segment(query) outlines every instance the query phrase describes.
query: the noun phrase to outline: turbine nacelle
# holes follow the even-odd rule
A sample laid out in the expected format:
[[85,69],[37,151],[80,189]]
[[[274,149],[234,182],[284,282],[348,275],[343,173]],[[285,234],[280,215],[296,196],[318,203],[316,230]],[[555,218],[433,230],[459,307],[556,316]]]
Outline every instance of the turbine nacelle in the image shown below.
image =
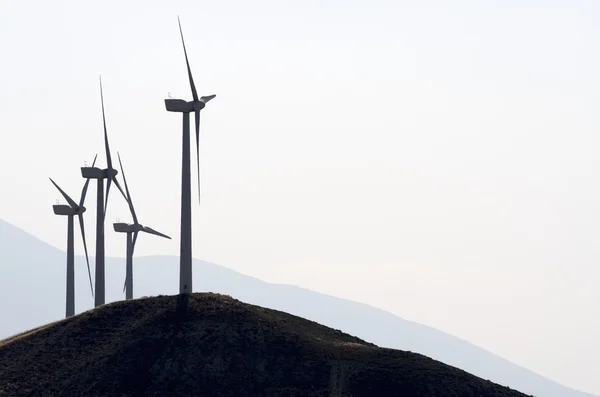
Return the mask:
[[113,227],[115,232],[119,232],[126,233],[132,232],[131,227],[132,226],[126,223],[113,223]]
[[110,179],[116,177],[118,171],[112,168],[105,169],[101,169],[96,167],[81,167],[81,173],[84,178],[89,179]]
[[165,99],[165,104],[167,112],[168,111],[174,112],[189,113],[202,110],[206,105],[206,103],[215,97],[215,95],[210,95],[212,96],[201,97],[201,99],[197,101],[187,101],[180,99]]
[[56,215],[72,216],[77,215],[77,210],[68,205],[53,205],[53,210]]
[[126,233],[132,233],[142,231],[143,227],[143,225],[139,224],[117,223],[113,223],[113,227],[115,232]]
[[175,112],[188,113],[194,111],[194,106],[193,102],[188,102],[184,100],[180,99],[165,99],[165,105],[167,111]]

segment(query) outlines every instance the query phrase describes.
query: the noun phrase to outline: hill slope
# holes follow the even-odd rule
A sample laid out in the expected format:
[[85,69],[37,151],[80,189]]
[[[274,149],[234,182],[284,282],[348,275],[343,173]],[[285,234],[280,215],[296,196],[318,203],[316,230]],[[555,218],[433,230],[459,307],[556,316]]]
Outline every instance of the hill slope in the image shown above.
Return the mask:
[[[510,362],[464,340],[427,326],[406,320],[390,313],[364,304],[334,297],[289,285],[270,284],[214,264],[194,259],[194,285],[197,291],[211,291],[226,294],[246,302],[291,313],[352,334],[381,346],[420,353],[499,384],[541,397],[595,397],[592,395],[570,389]],[[0,321],[0,339],[63,318],[65,298],[65,253],[43,242],[19,228],[0,220],[0,303],[0,317],[12,321]],[[135,257],[135,277],[134,296],[155,296],[161,294],[178,294],[178,286],[178,258],[174,256]],[[106,260],[107,302],[123,300],[124,258],[110,258]],[[82,257],[76,256],[76,311],[80,312],[93,307],[93,300],[90,294],[85,261]]]
[[213,294],[193,294],[187,303],[178,296],[165,296],[114,303],[0,342],[0,395],[12,396],[31,395],[143,396],[147,395],[204,396],[396,396],[456,396],[523,397],[523,394],[478,378],[465,372],[417,354],[381,348],[346,334],[289,314],[242,303],[229,297]]

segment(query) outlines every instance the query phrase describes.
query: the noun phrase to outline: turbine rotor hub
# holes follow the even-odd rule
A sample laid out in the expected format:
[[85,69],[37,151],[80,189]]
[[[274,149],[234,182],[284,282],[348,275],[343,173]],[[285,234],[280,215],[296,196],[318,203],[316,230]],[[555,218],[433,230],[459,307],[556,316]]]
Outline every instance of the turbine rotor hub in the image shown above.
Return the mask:
[[192,110],[194,111],[198,110],[198,111],[203,109],[204,108],[206,104],[202,101],[192,101]]

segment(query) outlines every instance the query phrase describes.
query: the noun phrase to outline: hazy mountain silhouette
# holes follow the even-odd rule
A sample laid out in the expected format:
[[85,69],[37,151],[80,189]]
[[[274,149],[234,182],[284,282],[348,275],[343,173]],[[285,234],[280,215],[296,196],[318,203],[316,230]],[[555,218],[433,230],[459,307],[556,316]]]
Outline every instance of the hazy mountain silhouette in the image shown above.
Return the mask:
[[272,397],[309,396],[320,397],[331,396],[364,397],[401,395],[405,397],[429,396],[434,397],[527,397],[521,393],[474,376],[466,372],[418,354],[382,348],[342,332],[290,314],[240,302],[227,296],[209,293],[196,293],[184,299],[180,296],[162,296],[114,302],[61,321],[50,324],[0,342],[0,395],[15,396],[47,395],[58,396],[144,396],[148,395],[191,396],[259,396]]
[[[196,292],[207,291],[223,293],[249,303],[287,312],[345,332],[381,346],[420,353],[499,384],[541,397],[591,397],[595,396],[565,387],[505,360],[468,342],[429,327],[403,319],[382,310],[363,304],[329,296],[293,286],[270,284],[211,263],[194,260],[194,283]],[[66,256],[63,252],[0,219],[0,317],[11,321],[0,321],[0,339],[64,317]],[[134,297],[178,294],[178,258],[173,256],[135,257],[134,264]],[[125,258],[106,258],[107,302],[124,299],[123,288],[125,269]],[[76,313],[90,309],[93,305],[83,257],[76,257]]]

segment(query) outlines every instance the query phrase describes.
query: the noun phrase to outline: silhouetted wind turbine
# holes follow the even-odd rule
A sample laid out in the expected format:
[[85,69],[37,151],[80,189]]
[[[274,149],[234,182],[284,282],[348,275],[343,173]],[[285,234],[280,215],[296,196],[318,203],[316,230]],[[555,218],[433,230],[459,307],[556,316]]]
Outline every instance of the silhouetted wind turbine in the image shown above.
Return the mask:
[[[92,296],[94,296],[88,256],[84,225],[83,214],[86,210],[84,203],[89,182],[88,178],[83,187],[79,204],[75,202],[50,178],[51,181],[70,205],[54,205],[53,210],[56,215],[64,215],[68,217],[67,250],[66,294],[66,317],[70,317],[74,315],[75,309],[75,293],[74,270],[74,222],[73,218],[76,214],[78,216],[85,253],[89,279]],[[94,165],[96,160],[97,154],[94,160]]]
[[182,165],[181,206],[180,273],[180,294],[187,294],[192,293],[193,289],[192,284],[192,236],[191,213],[190,139],[189,116],[190,112],[195,112],[195,124],[197,155],[198,191],[200,200],[199,148],[199,134],[200,112],[210,100],[217,96],[215,95],[198,97],[189,64],[180,22],[178,17],[179,26],[184,52],[190,85],[192,92],[193,100],[189,102],[181,99],[165,99],[165,103],[167,111],[183,113]]
[[[126,197],[116,178],[118,171],[112,167],[111,157],[108,140],[103,99],[102,83],[100,77],[100,87],[105,147],[107,163],[107,169],[101,169],[93,167],[81,167],[82,176],[87,179],[97,179],[97,208],[96,231],[96,254],[95,258],[96,262],[95,271],[95,307],[105,304],[105,255],[104,232],[104,222],[111,183],[113,181],[125,199]],[[104,179],[107,179],[106,198],[104,198]]]
[[124,290],[126,293],[126,299],[133,299],[133,253],[138,234],[140,231],[166,238],[171,239],[170,237],[151,228],[140,224],[136,215],[123,168],[121,161],[120,154],[118,153],[119,162],[127,196],[126,197],[134,223],[133,224],[121,223],[114,223],[113,225],[115,232],[125,233],[127,234],[126,265],[126,276]]

